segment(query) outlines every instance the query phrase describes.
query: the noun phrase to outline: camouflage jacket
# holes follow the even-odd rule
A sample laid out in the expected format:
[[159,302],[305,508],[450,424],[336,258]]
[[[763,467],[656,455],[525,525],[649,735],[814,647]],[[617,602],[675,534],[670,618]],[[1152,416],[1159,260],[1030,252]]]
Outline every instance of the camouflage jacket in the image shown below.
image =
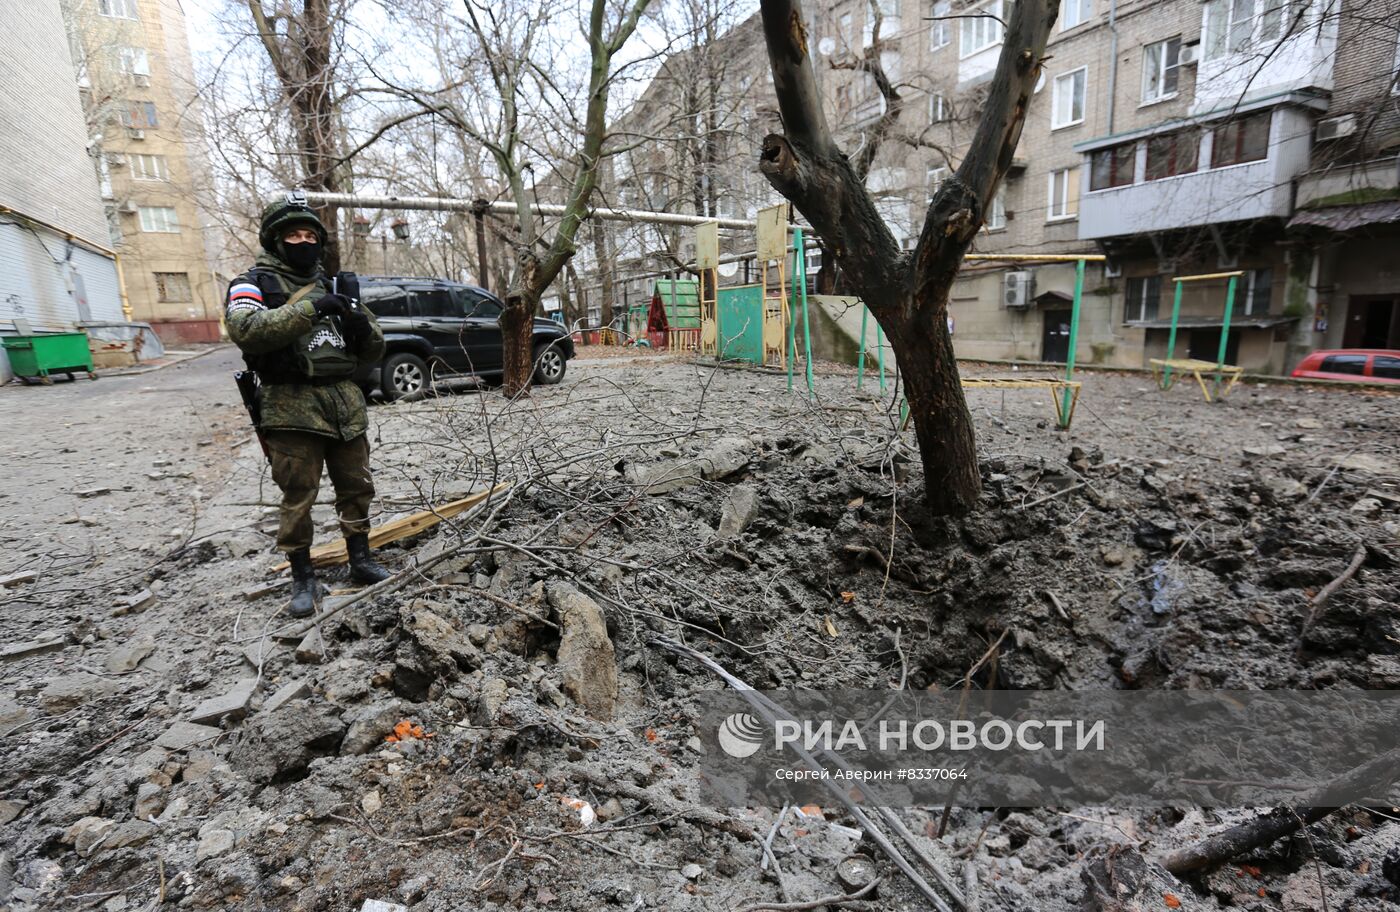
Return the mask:
[[[263,290],[254,276],[247,272],[233,279],[226,298],[225,323],[232,339],[246,355],[270,356],[291,346],[297,339],[311,330],[315,321],[314,301],[330,292],[330,280],[318,270],[314,280],[293,274],[279,258],[265,253],[257,259],[257,266],[276,274],[282,291]],[[261,395],[261,430],[298,430],[349,440],[367,432],[367,419],[364,395],[351,377],[328,385],[289,383],[264,384]],[[384,337],[371,312],[360,304],[370,319],[371,332],[352,346],[351,353],[361,362],[376,362],[384,355]]]

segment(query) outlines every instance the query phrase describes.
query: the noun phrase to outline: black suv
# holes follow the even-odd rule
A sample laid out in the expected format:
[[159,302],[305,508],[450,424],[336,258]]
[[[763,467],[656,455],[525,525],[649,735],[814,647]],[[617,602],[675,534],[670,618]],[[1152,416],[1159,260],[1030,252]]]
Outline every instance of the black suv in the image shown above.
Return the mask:
[[[391,401],[428,389],[433,380],[456,375],[499,377],[503,371],[503,342],[498,320],[505,304],[485,289],[429,278],[361,276],[361,299],[378,320],[387,342],[383,362],[360,366],[355,378],[367,395],[378,387],[386,400]],[[555,384],[563,380],[568,359],[574,356],[574,344],[563,326],[537,317],[533,327],[534,383]]]

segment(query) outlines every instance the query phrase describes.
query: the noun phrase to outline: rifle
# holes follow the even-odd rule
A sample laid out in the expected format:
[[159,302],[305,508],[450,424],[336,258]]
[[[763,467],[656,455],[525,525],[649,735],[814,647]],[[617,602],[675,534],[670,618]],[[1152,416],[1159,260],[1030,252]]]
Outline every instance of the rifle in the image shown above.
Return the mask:
[[265,456],[270,460],[270,454],[267,443],[261,428],[261,410],[259,398],[260,383],[256,372],[249,370],[235,371],[234,378],[244,404],[248,412],[258,439]]

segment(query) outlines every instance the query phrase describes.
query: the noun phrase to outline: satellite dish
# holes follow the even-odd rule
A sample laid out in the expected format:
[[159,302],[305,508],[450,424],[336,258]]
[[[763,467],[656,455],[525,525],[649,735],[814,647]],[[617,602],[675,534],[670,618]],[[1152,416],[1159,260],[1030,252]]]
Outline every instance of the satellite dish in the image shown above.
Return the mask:
[[821,54],[825,56],[829,56],[836,50],[836,43],[833,37],[827,36],[820,39],[818,45],[818,49]]
[[728,262],[720,263],[717,268],[719,275],[726,278],[731,278],[738,273],[739,265],[737,262]]

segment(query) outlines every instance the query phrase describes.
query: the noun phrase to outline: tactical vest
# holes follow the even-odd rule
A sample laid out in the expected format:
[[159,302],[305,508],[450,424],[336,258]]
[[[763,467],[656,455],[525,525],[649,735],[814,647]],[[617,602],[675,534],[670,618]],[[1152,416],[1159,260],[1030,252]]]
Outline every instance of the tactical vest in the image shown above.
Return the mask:
[[[332,383],[351,376],[357,364],[338,325],[332,318],[313,318],[312,328],[289,346],[269,352],[256,354],[244,353],[243,357],[249,368],[257,373],[261,382],[273,384],[314,383]],[[244,274],[259,287],[265,308],[272,309],[286,305],[295,295],[298,303],[316,293],[314,286],[304,294],[298,294],[302,289],[288,290],[282,276],[274,270],[255,266]]]

